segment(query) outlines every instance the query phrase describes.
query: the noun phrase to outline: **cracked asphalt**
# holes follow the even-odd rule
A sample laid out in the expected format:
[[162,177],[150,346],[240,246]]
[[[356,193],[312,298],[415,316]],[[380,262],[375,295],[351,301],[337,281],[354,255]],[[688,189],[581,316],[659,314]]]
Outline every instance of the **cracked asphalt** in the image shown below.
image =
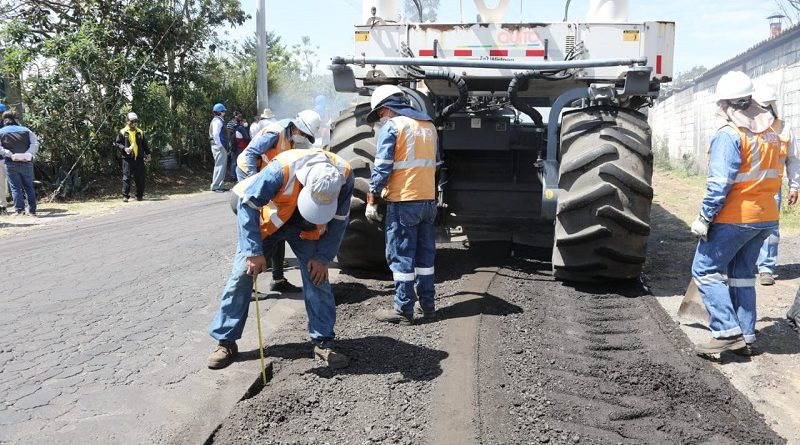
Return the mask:
[[[171,443],[178,424],[193,417],[202,405],[214,407],[218,396],[238,380],[251,383],[258,370],[216,374],[206,370],[205,359],[213,344],[206,332],[234,255],[236,226],[228,205],[229,195],[208,193],[171,200],[133,203],[115,214],[92,219],[78,218],[69,222],[0,238],[0,253],[3,257],[0,314],[3,340],[0,350],[0,443]],[[265,300],[262,311],[271,303]]]

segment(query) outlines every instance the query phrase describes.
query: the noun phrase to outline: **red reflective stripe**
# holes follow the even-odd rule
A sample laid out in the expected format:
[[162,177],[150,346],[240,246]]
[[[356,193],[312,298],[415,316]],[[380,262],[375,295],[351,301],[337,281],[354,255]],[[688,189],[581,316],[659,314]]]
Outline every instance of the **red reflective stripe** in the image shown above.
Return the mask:
[[454,56],[472,56],[472,50],[461,49],[458,49],[454,50]]
[[428,56],[434,56],[434,51],[431,49],[427,49],[425,50],[421,50],[420,49],[419,54],[421,57]]
[[493,49],[489,51],[489,55],[492,56],[508,56],[508,50]]
[[662,55],[657,55],[656,60],[656,74],[661,74],[662,72]]
[[529,49],[528,51],[527,49],[525,55],[528,57],[541,57],[545,54],[544,50],[533,50]]

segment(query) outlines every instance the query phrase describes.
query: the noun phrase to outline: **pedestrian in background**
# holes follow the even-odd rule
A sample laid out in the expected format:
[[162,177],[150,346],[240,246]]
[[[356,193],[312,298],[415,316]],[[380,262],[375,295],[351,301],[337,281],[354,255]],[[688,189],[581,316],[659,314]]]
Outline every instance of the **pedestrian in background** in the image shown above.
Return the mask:
[[411,107],[400,89],[392,85],[383,85],[374,90],[371,100],[372,110],[367,117],[367,122],[373,123],[379,119],[382,124],[377,137],[375,161],[367,198],[366,218],[379,223],[384,217],[378,213],[378,205],[381,199],[386,200],[386,257],[395,282],[395,295],[393,308],[379,310],[374,314],[379,321],[409,325],[413,322],[415,302],[419,297],[419,305],[416,310],[423,318],[432,319],[435,315],[434,263],[435,255],[435,219],[437,211],[435,199],[435,175],[438,158],[438,138],[437,131],[430,117]]
[[233,190],[240,199],[237,206],[238,232],[238,246],[230,276],[222,293],[220,306],[210,326],[210,335],[219,342],[207,361],[208,368],[217,369],[227,366],[238,353],[236,341],[242,337],[253,290],[253,280],[268,267],[265,253],[270,252],[274,243],[288,242],[300,262],[309,337],[314,346],[314,357],[325,361],[332,368],[340,368],[348,365],[348,358],[332,348],[335,335],[336,306],[328,277],[328,265],[336,256],[347,225],[354,180],[350,165],[337,155],[319,150],[289,150],[276,156],[264,170],[238,183]]
[[[251,141],[237,159],[236,175],[240,181],[260,171],[276,156],[282,152],[295,148],[296,144],[308,141],[313,142],[320,125],[320,119],[318,114],[311,110],[303,110],[293,119],[288,119],[272,123],[267,123]],[[270,256],[272,268],[272,280],[270,284],[270,291],[284,293],[295,293],[301,290],[286,279],[284,274],[285,242],[274,242],[274,251],[265,253]]]
[[225,105],[218,103],[211,108],[214,115],[209,126],[209,138],[212,155],[214,159],[214,166],[212,180],[210,188],[212,192],[223,192],[227,191],[223,184],[225,178],[228,153],[226,149],[227,143],[224,118],[226,111]]
[[716,86],[718,113],[727,123],[715,133],[710,143],[705,196],[702,201],[699,215],[691,226],[691,232],[700,237],[692,265],[692,275],[710,315],[709,325],[713,338],[708,342],[697,346],[698,353],[713,354],[728,350],[745,354],[753,353],[752,345],[755,340],[756,301],[754,268],[762,243],[778,225],[778,208],[774,197],[780,186],[778,170],[783,168],[780,138],[772,127],[775,117],[752,100],[753,84],[747,75],[737,70],[722,75]]
[[230,173],[234,183],[237,179],[236,168],[236,160],[238,156],[247,146],[251,139],[247,122],[243,120],[241,112],[236,111],[233,118],[227,123],[226,127],[229,144],[230,160]]
[[[4,162],[3,165],[0,165],[0,215],[4,215],[8,214],[7,207],[7,202],[8,188],[7,177]],[[6,105],[0,102],[0,117],[7,109]],[[0,120],[0,130],[3,126],[3,122],[1,117]]]
[[136,113],[132,112],[127,114],[127,125],[119,131],[116,137],[114,144],[120,154],[122,161],[122,196],[123,202],[128,202],[130,198],[130,194],[131,186],[130,181],[132,175],[134,180],[136,188],[136,201],[142,201],[145,189],[145,183],[146,171],[145,162],[151,161],[151,153],[148,142],[144,136],[143,132],[138,126],[138,117]]
[[20,125],[14,112],[6,110],[2,115],[3,126],[0,130],[0,152],[5,162],[5,169],[16,211],[16,215],[23,215],[25,211],[25,202],[27,199],[28,209],[28,215],[35,217],[37,207],[34,183],[34,176],[33,159],[39,148],[39,142],[37,136],[29,129]]
[[251,138],[255,138],[261,130],[271,123],[278,122],[270,108],[265,108],[262,113],[260,117],[252,122],[250,126],[250,132]]
[[[781,142],[781,160],[785,166],[789,189],[789,193],[787,201],[789,205],[794,205],[798,199],[798,191],[800,187],[800,157],[793,133],[787,124],[780,117],[777,111],[777,100],[778,96],[776,88],[762,84],[755,87],[753,98],[758,104],[770,111],[775,119],[771,128],[779,135]],[[775,284],[775,270],[777,263],[778,247],[780,239],[780,232],[777,226],[762,245],[757,262],[757,267],[759,274],[759,283],[766,286]],[[782,191],[780,187],[775,197],[779,210],[782,202]],[[782,183],[783,167],[778,172],[779,183]]]

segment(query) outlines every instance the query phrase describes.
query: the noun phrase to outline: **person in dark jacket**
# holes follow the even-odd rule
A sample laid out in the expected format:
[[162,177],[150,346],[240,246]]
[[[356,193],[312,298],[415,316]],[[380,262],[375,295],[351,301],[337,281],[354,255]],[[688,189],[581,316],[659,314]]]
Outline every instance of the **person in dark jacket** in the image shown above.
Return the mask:
[[142,201],[145,189],[145,161],[149,162],[151,158],[151,152],[142,130],[138,128],[138,116],[132,112],[127,114],[127,125],[118,132],[114,145],[122,157],[123,183],[122,191],[123,201],[128,203],[130,196],[130,180],[132,174],[136,187],[136,197],[137,201]]
[[36,217],[36,195],[34,185],[34,173],[33,160],[39,148],[39,142],[36,134],[25,127],[20,125],[14,112],[7,109],[2,115],[3,126],[0,130],[0,159],[4,160],[5,170],[10,187],[16,210],[16,215],[23,215],[25,210],[25,202],[27,199],[28,209],[28,215]]

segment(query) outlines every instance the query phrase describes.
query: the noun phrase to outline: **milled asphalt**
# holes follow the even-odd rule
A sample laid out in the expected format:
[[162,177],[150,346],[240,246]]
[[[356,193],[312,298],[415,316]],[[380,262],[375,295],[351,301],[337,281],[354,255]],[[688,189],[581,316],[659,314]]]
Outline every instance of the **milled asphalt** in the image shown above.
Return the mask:
[[[215,342],[206,334],[235,253],[236,223],[228,204],[229,194],[205,193],[177,199],[132,203],[115,214],[91,219],[81,218],[0,239],[2,282],[0,289],[0,323],[3,339],[0,350],[0,443],[29,444],[93,444],[202,443],[260,375],[254,304],[240,345],[241,359],[224,370],[210,371],[205,361]],[[265,335],[269,335],[287,318],[304,309],[300,295],[293,298],[261,301]],[[289,280],[300,285],[298,270],[288,272]],[[259,279],[260,288],[267,289],[268,275]]]

